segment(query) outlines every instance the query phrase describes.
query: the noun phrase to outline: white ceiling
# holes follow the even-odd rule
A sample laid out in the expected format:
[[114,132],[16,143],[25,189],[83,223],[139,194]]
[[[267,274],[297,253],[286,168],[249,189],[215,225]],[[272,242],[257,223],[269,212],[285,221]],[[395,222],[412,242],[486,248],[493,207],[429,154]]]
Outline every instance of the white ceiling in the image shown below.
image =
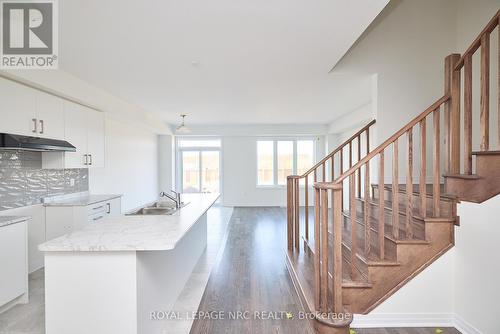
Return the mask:
[[334,76],[327,74],[390,0],[244,0],[141,0],[65,0],[60,2],[60,67],[86,81],[144,109],[156,113],[167,122],[178,123],[181,112],[188,114],[187,122],[191,124],[268,124],[327,123],[347,110],[355,108],[370,100],[370,81],[368,76]]

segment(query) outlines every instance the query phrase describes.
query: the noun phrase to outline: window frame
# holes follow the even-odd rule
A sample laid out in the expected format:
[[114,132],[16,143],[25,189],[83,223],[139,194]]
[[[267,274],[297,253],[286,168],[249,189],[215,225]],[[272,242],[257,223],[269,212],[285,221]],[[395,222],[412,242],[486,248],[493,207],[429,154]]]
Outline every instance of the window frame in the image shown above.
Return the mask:
[[[260,137],[256,139],[255,144],[255,150],[256,161],[255,165],[256,169],[255,176],[256,174],[256,188],[269,189],[286,188],[287,184],[278,184],[278,141],[293,141],[293,154],[292,173],[296,176],[298,163],[297,146],[297,141],[312,141],[313,145],[313,163],[316,163],[317,159],[317,143],[319,139],[316,137],[312,137],[308,136],[306,137]],[[263,185],[259,184],[259,180],[258,176],[259,170],[259,165],[258,142],[261,141],[273,141],[273,185]],[[301,185],[302,187],[305,185]]]
[[[189,135],[187,136],[175,136],[175,155],[176,159],[175,168],[175,188],[177,192],[183,192],[183,178],[182,174],[183,168],[182,151],[199,151],[200,153],[199,159],[200,171],[201,171],[202,158],[201,160],[202,151],[219,151],[219,194],[222,199],[223,183],[223,144],[223,138],[218,136],[193,136]],[[183,140],[220,140],[220,147],[207,147],[203,146],[197,147],[194,146],[190,147],[183,147],[178,143]],[[201,186],[202,181],[201,178],[201,172],[200,174],[199,186]]]

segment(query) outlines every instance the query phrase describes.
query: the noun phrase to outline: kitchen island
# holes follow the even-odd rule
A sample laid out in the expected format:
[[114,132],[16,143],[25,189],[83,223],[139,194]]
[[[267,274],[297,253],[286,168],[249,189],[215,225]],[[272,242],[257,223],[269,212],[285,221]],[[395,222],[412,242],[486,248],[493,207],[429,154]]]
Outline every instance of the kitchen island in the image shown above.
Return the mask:
[[183,194],[182,199],[186,205],[171,215],[130,215],[109,218],[99,223],[40,245],[39,249],[45,252],[46,334],[112,333],[129,334],[145,333],[149,334],[168,333],[167,322],[150,318],[157,311],[171,311],[174,304],[206,246],[207,240],[207,225],[206,212],[218,198],[218,194]]

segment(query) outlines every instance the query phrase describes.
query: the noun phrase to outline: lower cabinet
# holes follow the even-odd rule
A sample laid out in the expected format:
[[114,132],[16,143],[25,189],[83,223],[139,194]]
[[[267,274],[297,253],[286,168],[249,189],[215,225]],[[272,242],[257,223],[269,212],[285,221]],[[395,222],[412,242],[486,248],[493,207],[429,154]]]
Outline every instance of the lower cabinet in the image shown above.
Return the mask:
[[46,206],[46,239],[49,240],[53,239],[82,228],[90,224],[98,223],[107,217],[121,215],[121,198],[115,198],[110,200],[100,202],[85,206]]
[[27,221],[23,221],[15,224],[0,227],[0,265],[1,269],[0,282],[0,307],[27,293],[28,289],[27,246],[27,234],[28,232]]
[[27,222],[28,228],[28,260],[29,258],[28,267],[29,273],[36,271],[44,266],[44,254],[38,250],[38,246],[46,241],[45,207],[41,204],[22,207],[6,210],[1,212],[1,215],[6,216],[26,216],[32,218]]

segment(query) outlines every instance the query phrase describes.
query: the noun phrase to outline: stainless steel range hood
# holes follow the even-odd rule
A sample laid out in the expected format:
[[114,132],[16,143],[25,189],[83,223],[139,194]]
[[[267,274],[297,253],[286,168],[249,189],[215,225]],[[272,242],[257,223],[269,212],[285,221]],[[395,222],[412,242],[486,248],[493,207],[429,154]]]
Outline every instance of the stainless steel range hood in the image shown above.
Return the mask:
[[72,145],[68,142],[63,140],[58,140],[43,138],[18,135],[12,134],[0,133],[0,150],[16,150],[35,151],[48,152],[52,151],[71,152],[76,152],[76,147]]

